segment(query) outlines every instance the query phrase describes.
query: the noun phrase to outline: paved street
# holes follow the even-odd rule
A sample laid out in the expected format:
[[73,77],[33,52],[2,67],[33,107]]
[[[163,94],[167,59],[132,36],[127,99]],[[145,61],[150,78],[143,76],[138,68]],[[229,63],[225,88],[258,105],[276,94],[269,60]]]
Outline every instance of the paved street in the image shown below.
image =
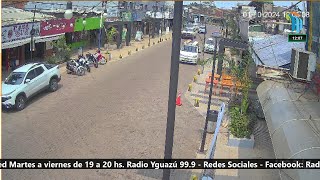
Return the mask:
[[[23,112],[2,112],[2,158],[163,158],[167,110],[171,47],[171,40],[159,44],[116,62],[111,62],[97,69],[83,77],[63,74],[60,89],[54,93],[43,93],[35,97]],[[89,179],[144,179],[161,178],[162,174],[160,170],[61,170],[3,170],[3,178],[8,179]],[[182,96],[183,107],[177,107],[175,134],[175,140],[173,158],[194,158],[199,145],[201,129],[203,125],[203,117]],[[178,91],[185,92],[196,71],[196,66],[180,64]],[[171,173],[180,179],[182,175],[189,179],[191,171],[177,171]]]

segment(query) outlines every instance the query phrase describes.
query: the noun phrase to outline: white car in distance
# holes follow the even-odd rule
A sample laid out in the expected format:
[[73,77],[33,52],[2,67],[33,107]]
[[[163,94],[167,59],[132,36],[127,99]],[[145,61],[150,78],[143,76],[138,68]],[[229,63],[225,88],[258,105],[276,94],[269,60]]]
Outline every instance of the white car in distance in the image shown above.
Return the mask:
[[182,32],[181,37],[182,35],[182,39],[192,39],[192,40],[196,38],[196,33],[195,33],[193,28],[191,27],[186,27]]
[[[207,53],[212,53],[210,54],[214,53],[214,50],[215,42],[213,38],[208,38],[205,43],[204,48],[204,52]],[[217,48],[218,50],[218,47]]]

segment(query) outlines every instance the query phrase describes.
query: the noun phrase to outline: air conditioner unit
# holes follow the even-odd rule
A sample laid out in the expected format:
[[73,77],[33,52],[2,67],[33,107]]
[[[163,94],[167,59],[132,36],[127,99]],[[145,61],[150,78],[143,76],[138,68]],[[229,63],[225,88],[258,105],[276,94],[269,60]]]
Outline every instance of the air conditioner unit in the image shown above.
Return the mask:
[[315,72],[316,66],[316,56],[314,53],[301,49],[297,49],[293,48],[292,51],[291,58],[290,73],[293,77],[297,79],[311,81],[313,71],[314,72]]

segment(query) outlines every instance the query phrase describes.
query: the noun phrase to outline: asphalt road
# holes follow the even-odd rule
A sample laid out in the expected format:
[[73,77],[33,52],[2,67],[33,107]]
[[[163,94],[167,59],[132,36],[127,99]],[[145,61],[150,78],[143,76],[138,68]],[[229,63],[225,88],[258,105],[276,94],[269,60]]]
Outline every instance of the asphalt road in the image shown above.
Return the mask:
[[[58,91],[53,93],[44,92],[32,99],[26,109],[20,112],[11,111],[2,113],[2,158],[132,158],[163,158],[164,148],[170,71],[171,41],[167,41],[156,45],[122,60],[108,63],[83,77],[64,74]],[[2,170],[4,179],[147,179],[159,179],[162,175],[162,170]],[[201,129],[204,123],[203,118],[183,96],[182,99],[183,105],[176,110],[176,119],[174,143],[173,158],[195,158],[200,142]],[[197,70],[197,66],[180,64],[178,91],[184,93]],[[175,170],[172,174],[174,179],[189,178],[191,173],[190,171]]]

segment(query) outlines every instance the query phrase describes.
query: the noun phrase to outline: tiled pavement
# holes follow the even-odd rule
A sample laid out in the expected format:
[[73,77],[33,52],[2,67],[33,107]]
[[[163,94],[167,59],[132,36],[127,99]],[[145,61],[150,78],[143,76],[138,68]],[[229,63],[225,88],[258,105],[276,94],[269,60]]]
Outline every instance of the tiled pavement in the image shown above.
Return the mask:
[[[228,124],[227,111],[226,109],[225,117],[223,121],[217,138],[217,142],[214,156],[215,159],[247,159],[274,158],[274,153],[273,148],[266,123],[266,121],[258,120],[254,127],[255,145],[253,149],[248,149],[235,147],[231,147],[227,146],[228,138]],[[218,169],[214,171],[215,179],[219,180],[230,179],[239,179],[243,180],[256,179],[263,179],[268,180],[279,179],[278,170],[248,170],[240,169],[242,170],[232,169]],[[204,92],[205,86],[205,79],[207,75],[211,70],[211,65],[207,65],[205,68],[204,73],[199,76],[196,83],[192,81],[192,88],[191,92],[186,91],[185,96],[192,105],[194,104],[195,98],[199,98],[199,107],[195,107],[202,116],[204,121],[206,116],[208,99],[209,91],[208,87],[206,92]],[[222,102],[227,104],[229,99],[229,94],[228,90],[224,90],[223,96],[219,96],[219,94],[212,96],[211,110],[218,110]],[[207,150],[213,137],[213,134],[208,134],[206,141],[205,150]],[[203,170],[194,170],[193,174],[199,177],[201,176]],[[197,154],[197,158],[206,158],[205,154]]]

